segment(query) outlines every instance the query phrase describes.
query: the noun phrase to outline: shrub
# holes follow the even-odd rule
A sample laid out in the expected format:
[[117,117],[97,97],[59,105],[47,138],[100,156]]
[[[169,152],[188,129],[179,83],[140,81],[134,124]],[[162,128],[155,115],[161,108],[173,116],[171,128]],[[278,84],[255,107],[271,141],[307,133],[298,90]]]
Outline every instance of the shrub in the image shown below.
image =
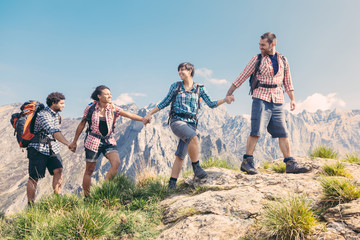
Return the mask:
[[63,215],[57,214],[50,214],[39,209],[36,204],[34,206],[18,214],[14,219],[12,232],[11,234],[14,239],[59,239],[59,230],[57,226],[62,216]]
[[354,153],[352,154],[346,154],[346,158],[344,159],[343,160],[343,161],[351,163],[354,163],[360,165],[360,156],[358,154]]
[[321,184],[323,192],[322,202],[329,203],[329,204],[334,205],[351,201],[356,199],[360,197],[360,188],[357,187],[356,183],[348,179],[344,179],[333,177],[325,177],[320,179]]
[[54,213],[65,212],[69,212],[71,211],[82,202],[80,198],[78,196],[71,194],[66,194],[62,196],[57,194],[53,194],[42,198],[36,205],[37,208],[41,211],[46,212],[51,214]]
[[338,162],[334,164],[324,164],[322,167],[321,173],[324,175],[329,176],[340,176],[347,177],[351,178],[351,175],[343,168],[345,168],[343,164],[339,162]]
[[227,161],[222,159],[220,159],[217,157],[209,157],[209,158],[205,160],[205,161],[201,163],[201,167],[207,169],[205,168],[215,167],[229,169],[234,170],[238,170],[238,168],[234,166]]
[[61,223],[57,226],[60,231],[62,239],[97,239],[111,234],[111,228],[114,223],[114,220],[110,213],[98,206],[94,205],[92,206],[82,207],[76,208],[68,215],[63,217]]
[[310,157],[315,158],[317,157],[322,158],[336,159],[338,155],[338,151],[337,153],[332,147],[327,147],[323,145],[320,145],[316,147],[309,153]]
[[296,239],[303,238],[310,233],[312,228],[317,223],[316,218],[310,207],[309,202],[303,197],[294,196],[292,197],[285,198],[278,201],[267,204],[265,207],[263,219],[261,222],[265,234],[269,237],[276,237],[276,239]]
[[133,194],[135,190],[135,185],[127,176],[123,175],[118,175],[110,181],[105,181],[100,185],[92,187],[89,198],[88,197],[88,202],[93,203],[100,203],[108,207],[128,204],[132,200]]

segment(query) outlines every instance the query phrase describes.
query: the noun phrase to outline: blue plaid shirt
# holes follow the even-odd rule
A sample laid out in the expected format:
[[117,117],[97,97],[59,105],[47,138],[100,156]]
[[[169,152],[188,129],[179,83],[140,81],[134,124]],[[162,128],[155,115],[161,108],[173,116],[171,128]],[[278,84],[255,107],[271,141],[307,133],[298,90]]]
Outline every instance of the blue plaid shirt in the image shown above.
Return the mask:
[[[59,114],[55,112],[47,106],[43,110],[38,113],[35,121],[34,130],[34,134],[38,133],[43,130],[47,137],[51,138],[49,139],[54,139],[53,134],[61,131],[59,127]],[[34,148],[41,153],[45,155],[50,155],[49,144],[45,142],[43,143],[44,142],[39,143],[39,141],[35,141],[32,143],[30,143],[28,147],[32,147]],[[60,147],[58,142],[56,141],[51,141],[51,146],[52,150],[55,154],[59,154],[60,152]],[[33,138],[38,140],[37,135]]]
[[[182,81],[181,83],[181,87],[173,105],[175,113],[180,114],[187,114],[196,115],[196,111],[198,107],[198,98],[201,97],[210,108],[214,108],[218,106],[216,101],[211,101],[210,97],[209,97],[205,87],[200,87],[199,93],[200,97],[196,92],[196,88],[195,83],[190,92],[186,92]],[[175,81],[170,87],[170,89],[167,95],[157,106],[160,110],[167,106],[171,103],[173,98],[176,93],[177,84]],[[188,118],[175,115],[173,118],[178,119],[185,122],[193,123],[197,120]]]

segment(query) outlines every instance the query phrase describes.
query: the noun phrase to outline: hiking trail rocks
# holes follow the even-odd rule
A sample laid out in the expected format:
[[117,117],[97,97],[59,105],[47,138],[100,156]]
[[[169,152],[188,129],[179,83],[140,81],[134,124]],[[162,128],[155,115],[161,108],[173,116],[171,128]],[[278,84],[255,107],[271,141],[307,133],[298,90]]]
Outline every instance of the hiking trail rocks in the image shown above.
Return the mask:
[[[298,158],[297,161],[301,164],[307,164],[313,167],[313,171],[306,174],[282,174],[271,172],[261,172],[256,175],[248,175],[239,171],[216,168],[207,168],[208,177],[204,179],[194,179],[193,175],[184,180],[186,185],[195,189],[193,194],[175,194],[160,203],[164,210],[163,216],[164,230],[157,239],[240,239],[247,236],[261,219],[263,209],[265,204],[283,197],[298,195],[304,196],[311,201],[311,207],[316,208],[322,198],[322,190],[319,180],[319,172],[323,164],[336,163],[338,160],[328,159],[320,159]],[[322,215],[317,225],[309,239],[360,239],[360,199],[347,203],[341,204],[333,208],[327,209]],[[345,163],[346,168],[352,175],[354,181],[360,182],[360,165]]]

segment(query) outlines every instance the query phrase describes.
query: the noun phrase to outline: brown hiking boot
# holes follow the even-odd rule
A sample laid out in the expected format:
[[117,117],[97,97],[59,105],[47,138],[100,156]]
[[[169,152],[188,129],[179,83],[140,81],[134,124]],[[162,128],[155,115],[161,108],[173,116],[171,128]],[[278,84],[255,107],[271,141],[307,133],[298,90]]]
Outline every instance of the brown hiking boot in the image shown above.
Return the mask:
[[252,157],[247,157],[245,158],[244,156],[241,166],[240,170],[249,174],[253,175],[258,173],[256,169],[255,170],[254,162],[254,158]]
[[293,160],[288,160],[286,163],[286,173],[291,173],[295,174],[302,173],[306,173],[311,171],[311,168],[305,167],[300,167],[297,162],[296,162],[294,158]]

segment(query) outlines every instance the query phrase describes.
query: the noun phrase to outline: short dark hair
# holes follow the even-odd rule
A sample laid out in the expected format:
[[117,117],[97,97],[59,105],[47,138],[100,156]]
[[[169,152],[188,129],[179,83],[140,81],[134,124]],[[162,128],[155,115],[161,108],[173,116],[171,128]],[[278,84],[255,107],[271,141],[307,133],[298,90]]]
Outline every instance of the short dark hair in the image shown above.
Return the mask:
[[47,97],[46,99],[46,103],[50,108],[54,102],[56,105],[59,101],[64,100],[65,100],[65,96],[61,93],[57,92],[52,92],[54,93],[50,93]]
[[91,94],[91,98],[96,101],[99,101],[98,95],[100,95],[102,91],[102,90],[106,89],[110,90],[107,86],[103,85],[99,85],[101,86],[97,86],[93,93]]
[[271,44],[275,41],[276,44],[276,35],[273,33],[271,32],[267,32],[265,33],[261,36],[261,39],[267,39],[268,43]]
[[186,68],[184,69],[191,70],[191,75],[193,78],[195,71],[195,69],[194,65],[188,62],[182,62],[184,63],[179,64],[178,68],[178,72],[182,67],[184,67]]

